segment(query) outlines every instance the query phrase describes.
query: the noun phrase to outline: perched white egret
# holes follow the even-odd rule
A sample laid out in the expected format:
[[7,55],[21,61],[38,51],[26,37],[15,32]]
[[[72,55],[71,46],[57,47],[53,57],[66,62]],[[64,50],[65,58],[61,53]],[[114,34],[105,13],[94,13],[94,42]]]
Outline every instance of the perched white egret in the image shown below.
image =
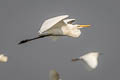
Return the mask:
[[3,55],[5,54],[0,54],[0,62],[7,62],[8,61],[8,57],[6,56]]
[[55,71],[57,70],[51,70],[49,74],[50,80],[63,80],[59,78],[61,77],[60,76],[58,72]]
[[26,43],[26,42],[41,38],[43,38],[49,36],[68,36],[76,38],[80,36],[81,33],[80,28],[88,27],[91,25],[80,25],[76,24],[74,25],[71,23],[75,21],[75,19],[65,19],[69,17],[68,15],[61,15],[63,16],[59,16],[51,18],[45,21],[44,22],[41,27],[39,31],[38,32],[39,35],[37,37],[30,39],[23,40],[20,42],[19,43],[19,44]]
[[91,69],[95,69],[97,67],[98,63],[98,58],[101,53],[97,52],[91,52],[89,53],[88,53],[84,55],[77,58],[73,58],[72,61],[77,61],[81,60],[85,62],[90,68]]

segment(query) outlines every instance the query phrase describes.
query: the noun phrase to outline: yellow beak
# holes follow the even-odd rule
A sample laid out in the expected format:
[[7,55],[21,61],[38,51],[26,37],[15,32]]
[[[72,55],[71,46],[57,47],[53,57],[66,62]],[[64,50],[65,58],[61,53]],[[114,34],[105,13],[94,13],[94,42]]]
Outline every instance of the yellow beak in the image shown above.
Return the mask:
[[92,25],[79,25],[78,28],[90,27]]

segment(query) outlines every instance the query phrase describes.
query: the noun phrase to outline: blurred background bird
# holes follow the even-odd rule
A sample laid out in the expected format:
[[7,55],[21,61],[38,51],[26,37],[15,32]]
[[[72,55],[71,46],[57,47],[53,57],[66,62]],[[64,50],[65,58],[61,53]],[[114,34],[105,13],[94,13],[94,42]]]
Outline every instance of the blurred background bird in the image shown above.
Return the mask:
[[88,66],[87,69],[89,66],[89,70],[91,70],[95,69],[98,65],[98,59],[99,55],[103,54],[102,53],[96,52],[90,52],[86,54],[77,58],[73,58],[72,60],[73,62],[80,61],[81,60],[85,62],[85,64],[89,65]]
[[3,54],[0,54],[0,62],[7,62],[8,61],[8,57]]
[[18,44],[22,44],[27,42],[30,41],[37,39],[46,37],[51,36],[67,36],[77,38],[79,37],[81,33],[80,28],[88,27],[91,25],[82,25],[74,24],[76,25],[71,24],[76,20],[74,19],[65,19],[69,17],[69,15],[62,15],[60,16],[54,17],[47,20],[45,20],[40,29],[38,32],[38,36],[34,38],[30,39],[26,39],[19,42]]
[[61,80],[58,72],[55,71],[57,70],[51,70],[49,74],[49,76],[50,80]]

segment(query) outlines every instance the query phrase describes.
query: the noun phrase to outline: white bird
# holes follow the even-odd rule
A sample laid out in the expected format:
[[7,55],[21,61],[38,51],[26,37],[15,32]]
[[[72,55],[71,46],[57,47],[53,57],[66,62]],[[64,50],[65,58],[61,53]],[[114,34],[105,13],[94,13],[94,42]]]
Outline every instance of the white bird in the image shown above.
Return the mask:
[[49,76],[50,80],[61,80],[63,79],[60,79],[60,76],[58,72],[55,71],[57,70],[51,70],[49,74]]
[[80,28],[88,27],[91,25],[80,25],[76,24],[74,25],[71,23],[75,21],[75,19],[65,19],[69,17],[69,15],[62,15],[60,16],[54,17],[47,20],[45,20],[40,29],[38,32],[39,35],[37,37],[30,39],[23,40],[20,42],[19,43],[19,44],[26,43],[26,42],[41,38],[43,38],[49,36],[68,36],[76,38],[80,36],[81,33]]
[[6,56],[3,55],[5,54],[0,54],[0,62],[7,62],[8,61],[8,57]]
[[81,60],[85,62],[89,67],[91,69],[95,69],[98,65],[98,58],[101,53],[97,52],[92,52],[88,53],[84,55],[77,58],[73,58],[72,61],[77,61]]

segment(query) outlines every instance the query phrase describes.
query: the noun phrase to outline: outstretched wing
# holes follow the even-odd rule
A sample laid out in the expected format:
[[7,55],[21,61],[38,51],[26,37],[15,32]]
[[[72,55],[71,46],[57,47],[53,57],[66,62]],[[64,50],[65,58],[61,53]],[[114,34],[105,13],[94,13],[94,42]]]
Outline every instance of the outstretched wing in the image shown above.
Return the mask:
[[95,69],[96,68],[98,64],[98,60],[97,57],[96,57],[92,55],[87,54],[83,56],[81,56],[81,59],[85,61],[88,65],[90,68]]
[[67,24],[71,24],[76,20],[74,19],[66,19],[63,21]]
[[66,18],[70,16],[68,15],[61,15],[63,16],[59,16],[51,18],[45,21],[42,25],[39,31],[39,33],[43,33],[43,32],[48,30],[58,23],[65,19]]

